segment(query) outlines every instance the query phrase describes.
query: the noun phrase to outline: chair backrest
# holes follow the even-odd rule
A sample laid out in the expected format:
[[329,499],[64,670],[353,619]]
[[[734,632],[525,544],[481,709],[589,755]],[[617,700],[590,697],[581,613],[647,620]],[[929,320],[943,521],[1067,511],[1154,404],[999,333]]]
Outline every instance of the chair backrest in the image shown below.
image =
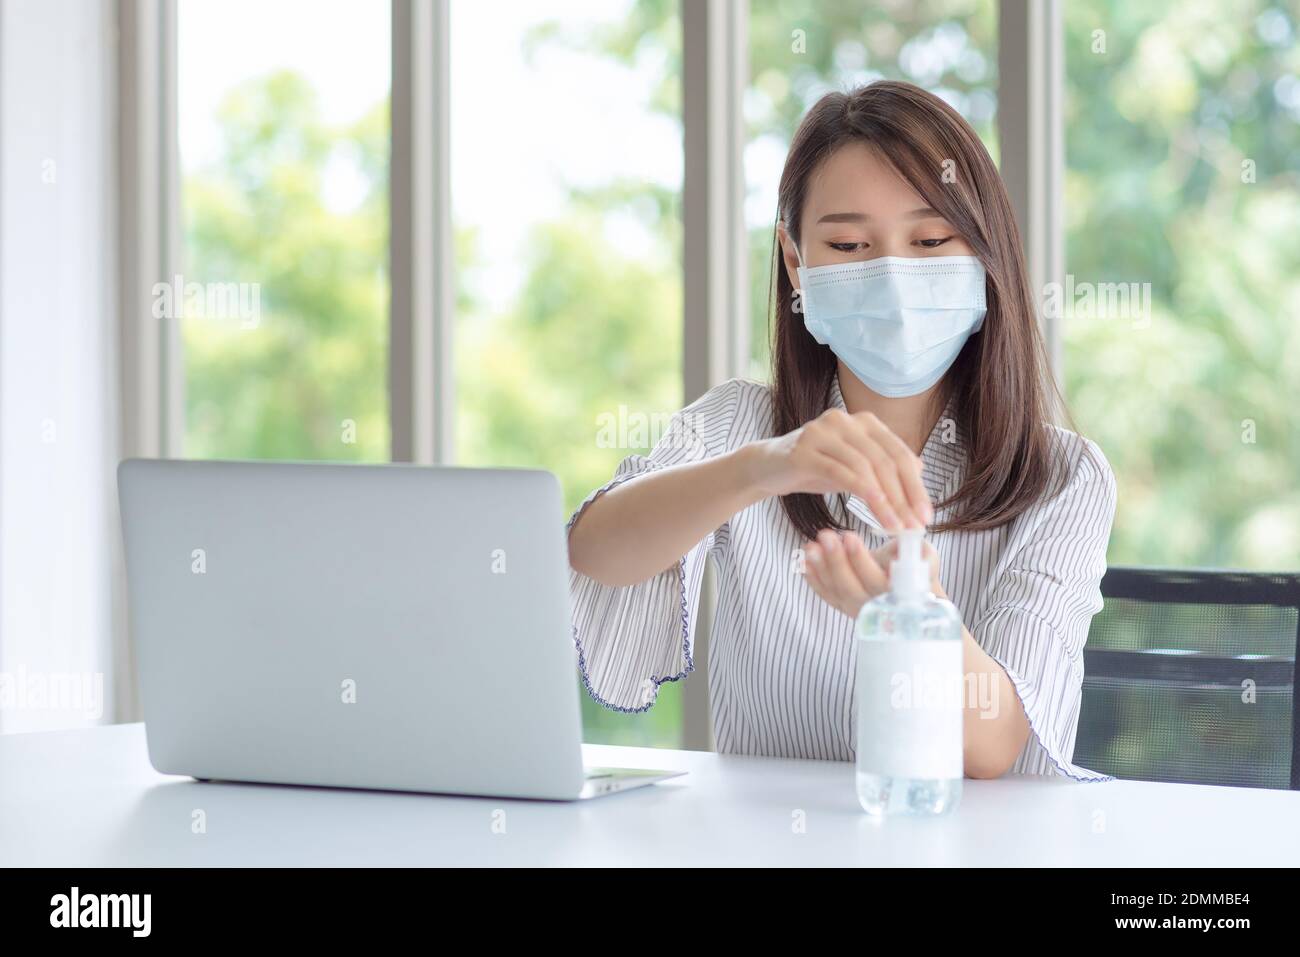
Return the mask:
[[1300,574],[1112,567],[1101,581],[1105,609],[1094,618],[1084,653],[1085,668],[1080,719],[1074,757],[1076,763],[1120,778],[1300,790],[1300,713],[1295,692],[1297,649],[1300,644]]

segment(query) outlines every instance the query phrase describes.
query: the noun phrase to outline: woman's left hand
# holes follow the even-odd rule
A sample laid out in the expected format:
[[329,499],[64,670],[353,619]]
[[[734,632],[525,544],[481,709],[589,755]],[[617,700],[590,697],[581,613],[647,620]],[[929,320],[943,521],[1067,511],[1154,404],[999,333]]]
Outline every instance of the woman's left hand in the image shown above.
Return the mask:
[[[823,529],[815,540],[804,544],[804,572],[809,585],[824,601],[851,618],[856,618],[863,605],[889,589],[889,565],[897,555],[898,538],[878,549],[870,551],[857,533]],[[937,596],[943,594],[939,581],[939,559],[936,551],[928,541],[923,541],[922,550],[931,567],[931,589]]]

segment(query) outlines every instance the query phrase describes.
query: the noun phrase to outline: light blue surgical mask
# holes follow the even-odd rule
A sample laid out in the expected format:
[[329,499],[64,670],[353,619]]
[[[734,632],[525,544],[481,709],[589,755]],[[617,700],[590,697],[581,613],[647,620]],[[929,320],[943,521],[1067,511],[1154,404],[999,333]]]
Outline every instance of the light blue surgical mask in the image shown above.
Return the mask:
[[981,329],[986,312],[985,270],[978,258],[970,256],[922,257],[883,257],[872,260],[806,268],[796,245],[804,324],[816,341],[827,346],[866,386],[884,397],[903,397],[919,394],[937,383],[951,366],[970,336]]

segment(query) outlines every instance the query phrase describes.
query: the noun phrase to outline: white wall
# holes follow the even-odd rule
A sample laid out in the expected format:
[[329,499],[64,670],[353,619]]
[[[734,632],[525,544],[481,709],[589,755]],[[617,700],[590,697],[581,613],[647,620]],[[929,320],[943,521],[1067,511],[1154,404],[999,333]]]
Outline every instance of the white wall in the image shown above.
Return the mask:
[[[112,718],[113,587],[117,546],[114,477],[118,429],[115,351],[115,193],[114,92],[115,6],[110,0],[0,0],[0,732],[79,726]],[[55,707],[32,697],[41,692],[65,696]],[[96,699],[96,681],[102,683],[103,699]]]

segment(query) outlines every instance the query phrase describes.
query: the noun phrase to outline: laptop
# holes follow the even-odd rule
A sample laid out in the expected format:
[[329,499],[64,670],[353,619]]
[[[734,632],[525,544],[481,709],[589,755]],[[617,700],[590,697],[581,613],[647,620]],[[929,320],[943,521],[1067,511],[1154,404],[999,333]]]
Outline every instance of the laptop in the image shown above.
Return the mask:
[[545,471],[324,464],[134,460],[120,463],[118,479],[127,568],[130,623],[151,763],[159,772],[219,780],[560,800],[588,798],[655,783],[685,772],[582,767],[580,701],[570,615],[562,497],[556,477]]

